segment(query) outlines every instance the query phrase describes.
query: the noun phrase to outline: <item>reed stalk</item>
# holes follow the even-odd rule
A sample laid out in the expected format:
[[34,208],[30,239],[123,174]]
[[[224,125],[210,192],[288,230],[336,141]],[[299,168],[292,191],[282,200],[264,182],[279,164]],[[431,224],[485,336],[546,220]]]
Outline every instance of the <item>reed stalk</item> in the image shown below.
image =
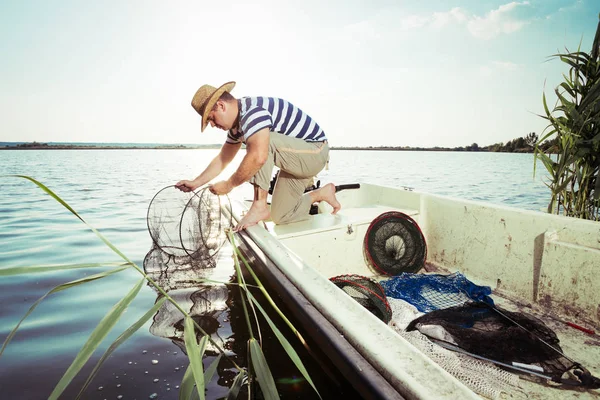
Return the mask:
[[[139,267],[91,225],[86,222],[79,214],[49,188],[31,177],[20,175],[9,175],[31,181],[48,194],[69,211],[89,228],[110,248],[125,261],[124,262],[90,263],[63,265],[41,265],[0,269],[0,276],[5,276],[85,268],[113,267],[106,271],[59,285],[51,290],[36,301],[17,324],[5,340],[0,350],[0,358],[23,322],[45,298],[54,293],[103,278],[133,267],[142,277],[132,289],[107,313],[94,330],[50,395],[48,399],[58,399],[116,324],[146,282],[152,286],[161,294],[161,298],[137,321],[120,335],[109,347],[96,364],[80,391],[77,398],[81,398],[85,390],[90,384],[104,362],[118,347],[145,324],[165,301],[169,301],[183,314],[185,321],[184,340],[190,363],[182,379],[179,396],[180,400],[193,398],[195,386],[197,397],[204,400],[206,384],[212,377],[222,356],[226,357],[233,366],[239,371],[229,391],[227,400],[235,400],[248,375],[245,369],[237,365],[180,305]],[[266,296],[271,304],[300,339],[299,333],[275,305],[266,291],[235,244],[234,236],[229,232],[229,238],[234,250],[234,260],[238,277],[238,286],[243,293],[242,302],[250,334],[248,345],[248,352],[252,369],[255,373],[265,399],[274,400],[279,398],[276,386],[262,350],[261,341],[254,337],[246,300],[249,304],[259,327],[255,306],[260,310],[288,355],[314,389],[316,389],[299,357],[282,333],[278,329],[251,293],[250,288],[258,287]],[[206,345],[210,341],[220,353],[204,372],[202,361]],[[240,257],[257,282],[259,286],[247,285],[244,280],[238,257]],[[201,333],[201,339],[197,341],[196,330]]]
[[[568,76],[563,74],[564,80],[555,90],[557,100],[552,110],[548,107],[546,95],[542,94],[545,115],[540,116],[550,122],[534,147],[535,158],[540,160],[549,173],[550,181],[546,183],[551,192],[548,212],[600,222],[600,46],[600,24],[599,22],[590,54],[582,51],[580,47],[574,52],[559,53],[552,56],[559,59],[570,67]],[[556,145],[543,151],[541,143],[552,137],[556,138]]]

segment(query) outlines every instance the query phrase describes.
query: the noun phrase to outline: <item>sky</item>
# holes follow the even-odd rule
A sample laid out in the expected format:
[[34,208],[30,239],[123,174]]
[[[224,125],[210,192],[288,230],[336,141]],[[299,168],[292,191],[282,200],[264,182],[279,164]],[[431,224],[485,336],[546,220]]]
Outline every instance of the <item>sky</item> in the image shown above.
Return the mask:
[[543,118],[542,94],[553,104],[554,90],[569,67],[551,55],[579,48],[589,53],[599,21],[600,3],[596,0],[535,0],[523,1],[463,0],[308,0],[156,1],[3,0],[0,9],[0,141],[158,143],[212,144],[225,142],[225,132],[212,127],[200,133],[200,119],[189,103],[201,84],[219,86],[228,81],[237,81],[233,96],[269,96],[285,98],[308,113],[322,126],[332,146],[367,146],[456,147],[478,143],[481,147],[534,133],[541,134],[548,123]]

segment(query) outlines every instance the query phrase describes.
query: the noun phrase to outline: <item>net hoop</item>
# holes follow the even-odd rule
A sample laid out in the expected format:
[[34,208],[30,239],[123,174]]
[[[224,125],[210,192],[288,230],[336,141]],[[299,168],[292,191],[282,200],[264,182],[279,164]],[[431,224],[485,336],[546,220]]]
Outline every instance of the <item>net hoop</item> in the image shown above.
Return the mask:
[[[416,273],[424,266],[427,255],[427,247],[425,238],[418,224],[409,215],[396,211],[389,211],[381,214],[372,221],[367,230],[363,245],[364,254],[367,264],[379,273],[389,276],[394,276],[404,272]],[[394,242],[400,242],[401,255],[398,251],[392,251],[387,247],[396,247],[392,250],[398,250],[398,243]]]
[[231,201],[227,195],[225,201],[219,196],[212,194],[206,186],[195,191],[183,192],[177,189],[173,184],[158,191],[153,197],[148,207],[146,218],[149,233],[155,246],[165,253],[177,257],[196,257],[203,253],[202,257],[211,257],[217,254],[226,241],[225,229],[233,227],[233,217],[231,213]]
[[[345,274],[330,278],[330,281],[377,317],[387,324],[392,319],[392,311],[383,288],[378,282],[371,278],[355,274]],[[351,288],[360,294],[360,296],[351,294],[346,288]]]

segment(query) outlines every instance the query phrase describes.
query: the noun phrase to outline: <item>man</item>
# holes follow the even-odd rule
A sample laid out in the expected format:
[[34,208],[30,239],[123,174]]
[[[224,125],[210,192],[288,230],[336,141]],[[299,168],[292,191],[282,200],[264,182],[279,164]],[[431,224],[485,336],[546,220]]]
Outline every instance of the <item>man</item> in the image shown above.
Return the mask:
[[[201,86],[192,99],[192,106],[202,118],[201,132],[209,125],[228,131],[227,138],[219,153],[201,174],[193,180],[181,180],[175,186],[186,193],[209,182],[222,172],[233,159],[243,144],[246,143],[246,154],[238,168],[229,179],[211,184],[208,190],[217,195],[226,194],[246,181],[250,181],[254,186],[254,198],[250,209],[234,230],[238,231],[254,225],[269,218],[278,225],[307,219],[311,205],[316,202],[324,201],[333,207],[333,215],[342,207],[336,198],[334,185],[330,183],[316,190],[304,193],[315,175],[323,169],[328,161],[329,149],[325,133],[313,119],[301,110],[283,99],[264,97],[244,97],[237,99],[230,94],[236,82],[228,82],[218,88],[208,85]],[[280,170],[274,190],[270,210],[267,204],[267,198],[273,166],[278,166]]]

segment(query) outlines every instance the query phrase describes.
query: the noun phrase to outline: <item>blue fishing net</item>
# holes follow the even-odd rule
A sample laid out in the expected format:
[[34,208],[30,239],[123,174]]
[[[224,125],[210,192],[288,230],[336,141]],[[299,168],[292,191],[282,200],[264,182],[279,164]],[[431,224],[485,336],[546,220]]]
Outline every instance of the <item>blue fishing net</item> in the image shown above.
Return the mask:
[[413,305],[420,311],[426,313],[432,311],[461,305],[469,301],[483,302],[493,306],[494,302],[489,296],[492,288],[485,286],[479,286],[471,282],[459,272],[447,275],[435,274],[430,275],[422,274],[403,273],[379,283],[384,289],[386,296],[403,300]]

